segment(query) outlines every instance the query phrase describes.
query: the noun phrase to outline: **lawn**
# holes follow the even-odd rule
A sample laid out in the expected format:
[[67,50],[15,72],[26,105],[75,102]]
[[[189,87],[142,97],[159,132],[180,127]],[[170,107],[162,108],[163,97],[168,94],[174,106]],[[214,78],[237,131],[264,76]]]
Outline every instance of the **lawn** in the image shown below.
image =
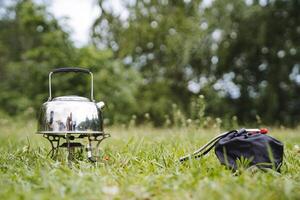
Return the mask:
[[68,167],[63,154],[57,161],[47,157],[50,146],[46,140],[39,135],[35,134],[36,125],[34,120],[12,120],[0,119],[0,199],[144,199],[261,199],[300,199],[300,129],[270,129],[270,134],[283,142],[285,146],[285,156],[281,174],[271,170],[266,172],[242,169],[237,173],[233,173],[220,165],[213,151],[200,160],[191,161],[181,164],[177,161],[179,157],[196,149],[205,143],[212,137],[218,134],[219,130],[210,129],[204,130],[193,127],[181,128],[165,128],[157,129],[146,126],[132,128],[112,127],[106,128],[113,136],[103,142],[101,148],[105,159],[95,164],[89,163],[85,159],[74,162],[72,168]]

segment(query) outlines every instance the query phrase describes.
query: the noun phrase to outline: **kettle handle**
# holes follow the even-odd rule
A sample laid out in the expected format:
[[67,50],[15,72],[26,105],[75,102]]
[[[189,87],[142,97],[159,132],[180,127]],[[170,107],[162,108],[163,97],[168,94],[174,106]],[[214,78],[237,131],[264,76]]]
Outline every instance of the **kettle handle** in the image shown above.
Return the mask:
[[64,68],[58,68],[53,70],[52,72],[54,75],[54,73],[69,72],[78,72],[87,73],[87,74],[91,73],[90,70],[82,68],[74,67],[68,67]]
[[52,78],[52,74],[58,73],[73,72],[79,72],[83,73],[90,74],[91,78],[91,101],[94,101],[94,97],[93,92],[94,88],[93,83],[93,74],[90,70],[82,68],[74,67],[67,67],[65,68],[59,68],[55,69],[51,72],[49,74],[49,96],[48,100],[49,102],[52,98],[52,86],[51,82]]

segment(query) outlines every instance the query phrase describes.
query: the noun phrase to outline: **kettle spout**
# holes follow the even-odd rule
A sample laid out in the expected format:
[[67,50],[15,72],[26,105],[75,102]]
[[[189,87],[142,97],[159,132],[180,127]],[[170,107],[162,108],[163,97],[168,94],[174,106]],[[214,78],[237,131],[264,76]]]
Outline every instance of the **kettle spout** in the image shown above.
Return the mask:
[[101,102],[96,103],[97,107],[101,110],[105,107],[105,103],[103,101],[99,101]]

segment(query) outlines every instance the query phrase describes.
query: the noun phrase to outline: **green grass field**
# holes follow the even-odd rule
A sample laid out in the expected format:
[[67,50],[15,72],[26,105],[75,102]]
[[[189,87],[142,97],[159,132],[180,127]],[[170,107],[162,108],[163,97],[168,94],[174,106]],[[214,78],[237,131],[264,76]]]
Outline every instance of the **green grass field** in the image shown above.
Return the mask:
[[96,164],[91,164],[85,160],[81,160],[74,163],[70,170],[62,154],[58,162],[47,157],[50,146],[46,140],[39,135],[34,134],[36,127],[35,121],[25,122],[1,119],[0,124],[0,199],[143,199],[261,199],[300,199],[300,130],[271,129],[270,134],[283,142],[285,146],[285,161],[280,174],[271,170],[266,172],[241,169],[239,173],[233,173],[220,165],[213,151],[202,159],[188,162],[181,164],[176,161],[179,157],[196,149],[205,143],[212,137],[218,134],[219,130],[201,130],[194,128],[187,128],[155,129],[147,126],[127,129],[118,127],[111,127],[106,129],[111,133],[112,137],[103,142],[101,148],[106,159]]

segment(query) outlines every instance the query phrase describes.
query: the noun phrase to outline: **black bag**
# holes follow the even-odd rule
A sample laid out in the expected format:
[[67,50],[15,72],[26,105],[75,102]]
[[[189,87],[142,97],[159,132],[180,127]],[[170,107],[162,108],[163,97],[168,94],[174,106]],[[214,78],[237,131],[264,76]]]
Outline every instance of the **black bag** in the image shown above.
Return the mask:
[[[256,129],[259,131],[250,131],[246,129],[242,129],[238,131],[235,130],[225,133],[215,138],[198,150],[192,154],[193,157],[197,158],[201,157],[206,154],[215,146],[215,153],[221,164],[225,165],[234,170],[238,168],[237,162],[241,162],[245,161],[248,166],[256,166],[261,169],[266,168],[271,168],[279,172],[282,164],[283,158],[283,144],[279,141],[268,135],[261,133],[259,129]],[[191,157],[191,154],[180,159],[180,161],[184,161]]]
[[238,132],[233,132],[220,139],[215,145],[215,153],[221,164],[225,165],[235,170],[237,169],[237,160],[247,159],[249,162],[250,167],[254,165],[260,168],[272,168],[279,171],[282,164],[283,158],[283,144],[279,141],[268,135],[264,134],[254,133],[249,133],[244,129]]

